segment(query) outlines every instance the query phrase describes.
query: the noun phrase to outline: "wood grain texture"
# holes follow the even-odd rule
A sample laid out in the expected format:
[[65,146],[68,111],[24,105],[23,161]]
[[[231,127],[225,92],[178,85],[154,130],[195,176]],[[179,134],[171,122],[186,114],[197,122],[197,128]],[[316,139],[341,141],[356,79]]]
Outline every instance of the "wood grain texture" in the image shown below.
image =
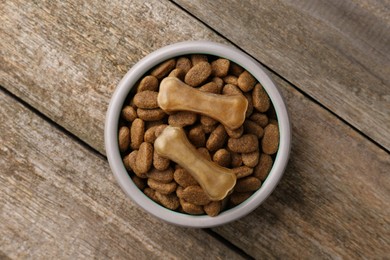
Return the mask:
[[183,228],[166,224],[148,215],[128,199],[116,184],[105,159],[76,142],[54,127],[0,91],[0,181],[0,258],[23,259],[108,259],[210,259],[242,259],[234,251],[202,230]]
[[33,1],[29,2],[17,1],[1,1],[0,6],[0,84],[64,127],[103,154],[103,125],[101,120],[105,117],[107,106],[114,89],[126,72],[139,60],[149,53],[165,45],[179,41],[201,39],[221,41],[216,35],[171,4],[154,0],[146,2],[139,0],[90,1],[86,2],[72,1]]
[[390,2],[357,0],[339,1],[304,0],[240,1],[173,0],[178,4],[262,62],[329,109],[374,140],[390,150],[390,10]]

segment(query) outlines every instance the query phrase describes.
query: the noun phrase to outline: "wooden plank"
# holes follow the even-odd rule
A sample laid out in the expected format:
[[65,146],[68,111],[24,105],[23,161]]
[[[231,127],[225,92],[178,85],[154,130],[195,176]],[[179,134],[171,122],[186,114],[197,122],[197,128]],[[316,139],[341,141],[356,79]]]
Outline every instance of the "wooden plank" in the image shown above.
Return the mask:
[[293,138],[291,157],[287,170],[281,182],[267,201],[251,214],[241,220],[215,229],[219,234],[228,239],[254,257],[260,259],[386,259],[390,250],[390,155],[366,139],[322,108],[310,101],[284,81],[274,77],[275,81],[281,86],[289,107],[292,120]]
[[215,41],[222,41],[219,37],[171,4],[159,1],[124,0],[102,1],[96,0],[80,3],[68,1],[36,1],[27,3],[20,0],[2,1],[0,5],[0,55],[0,84],[52,119],[99,151],[104,154],[103,143],[103,121],[110,98],[117,84],[131,66],[147,54],[165,45],[183,40],[207,39]]
[[113,178],[106,160],[78,143],[14,100],[0,91],[0,186],[0,258],[23,259],[78,259],[83,258],[148,259],[189,259],[195,256],[201,259],[242,259],[239,255],[203,230],[183,228],[169,225],[150,216],[129,200],[120,189]]
[[329,109],[390,151],[390,15],[390,1],[369,1],[359,0],[339,1],[303,0],[241,1],[235,4],[230,1],[184,0],[173,0],[178,4],[262,62]]

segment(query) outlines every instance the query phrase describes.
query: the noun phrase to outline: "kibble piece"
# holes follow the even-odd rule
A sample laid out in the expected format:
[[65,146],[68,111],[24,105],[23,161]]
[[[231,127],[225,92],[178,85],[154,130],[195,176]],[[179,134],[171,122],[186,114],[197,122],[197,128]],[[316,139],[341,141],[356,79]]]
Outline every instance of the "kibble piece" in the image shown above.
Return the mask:
[[183,191],[182,196],[181,198],[187,201],[196,205],[205,205],[209,203],[210,203],[210,199],[200,186],[187,186]]
[[118,138],[119,148],[121,152],[122,152],[126,151],[129,147],[130,143],[130,131],[128,127],[124,126],[122,126],[119,130]]
[[157,138],[168,125],[167,124],[163,124],[158,126],[157,127],[155,131],[155,135]]
[[236,153],[232,152],[231,155],[232,160],[231,163],[231,167],[233,167],[233,168],[241,166],[243,162],[242,163],[242,158],[241,153]]
[[269,120],[268,119],[267,115],[266,114],[258,113],[253,113],[250,117],[249,119],[259,125],[263,128],[268,125]]
[[206,143],[206,148],[211,151],[215,151],[223,147],[225,143],[227,138],[227,134],[225,128],[221,123],[210,135]]
[[246,92],[251,91],[254,87],[256,83],[256,79],[247,71],[245,71],[241,73],[237,80],[237,84],[240,89],[244,92]]
[[164,124],[164,120],[162,119],[163,120],[150,121],[146,121],[145,124],[145,130],[148,130],[150,128]]
[[240,204],[249,198],[253,193],[254,192],[246,192],[242,193],[238,192],[233,192],[230,198],[230,202],[232,206],[235,206]]
[[175,77],[181,80],[185,80],[184,79],[186,73],[183,69],[179,68],[175,68],[177,69],[172,70],[168,76],[171,77]]
[[255,85],[255,86],[252,93],[253,101],[253,106],[260,112],[265,112],[269,109],[270,105],[270,101],[268,95],[260,84],[261,83],[259,83]]
[[212,78],[211,82],[215,83],[220,90],[219,93],[221,93],[221,91],[224,85],[224,82],[222,78],[218,77],[213,77],[215,78]]
[[160,203],[156,195],[156,191],[148,187],[146,187],[143,191],[145,195],[154,201],[158,203]]
[[201,84],[210,76],[211,72],[211,67],[209,63],[207,62],[200,62],[192,67],[188,72],[185,77],[185,83],[191,86],[195,87],[200,85]]
[[153,157],[153,165],[156,169],[160,171],[164,171],[164,170],[168,169],[168,168],[170,164],[170,160],[161,156],[155,151],[154,150]]
[[143,141],[145,130],[145,124],[143,120],[138,118],[134,120],[131,126],[130,135],[131,136],[130,138],[131,142],[130,145],[133,150],[139,149],[140,146]]
[[235,63],[231,62],[229,72],[234,76],[239,77],[239,75],[245,70],[242,67]]
[[158,79],[161,79],[166,76],[174,69],[176,64],[176,60],[175,59],[171,59],[162,63],[152,70],[150,74]]
[[152,143],[152,145],[157,137],[155,136],[155,132],[158,126],[156,125],[154,126],[153,126],[149,128],[145,131],[144,137],[144,141],[147,142]]
[[148,90],[151,91],[158,91],[158,80],[155,76],[149,75],[147,76],[145,76],[140,82],[137,88],[137,92],[140,92]]
[[233,138],[237,138],[241,137],[244,132],[244,128],[243,125],[238,128],[233,130],[229,128],[225,127],[225,129],[229,137]]
[[254,169],[254,176],[262,181],[264,181],[268,175],[272,167],[273,163],[272,157],[270,155],[262,153],[260,156],[259,161],[259,162],[255,168]]
[[151,178],[148,178],[147,183],[149,187],[163,194],[169,194],[175,191],[177,187],[177,186],[176,182],[165,183],[158,181],[157,181]]
[[243,164],[249,167],[254,167],[258,164],[259,160],[259,152],[257,151],[249,153],[244,153],[242,154],[242,158]]
[[197,118],[197,114],[193,112],[187,111],[179,111],[178,113],[172,114],[168,117],[168,124],[172,126],[183,127],[194,124],[196,122]]
[[133,175],[132,180],[137,187],[141,190],[142,190],[146,187],[145,180],[138,177],[139,176],[134,176]]
[[162,205],[167,208],[172,210],[176,210],[180,205],[179,198],[174,193],[170,194],[165,194],[158,191],[156,191],[155,194],[156,197],[161,204]]
[[149,109],[157,108],[159,107],[157,101],[158,92],[154,91],[145,90],[136,94],[135,95],[133,99],[134,103],[138,108]]
[[204,147],[199,147],[201,148],[197,148],[197,151],[206,159],[210,161],[211,161],[211,157],[210,153],[208,149]]
[[137,111],[138,117],[143,120],[146,121],[155,121],[163,119],[166,115],[166,114],[163,110],[159,108],[151,109],[144,109],[138,108]]
[[252,174],[254,170],[253,168],[246,166],[241,166],[233,168],[233,170],[236,175],[237,179],[240,179],[248,176]]
[[176,68],[178,68],[184,71],[185,74],[191,69],[192,65],[191,60],[186,57],[180,57],[179,59],[178,57],[176,64]]
[[122,109],[121,115],[123,119],[129,122],[133,122],[137,117],[136,110],[131,106],[127,106]]
[[229,167],[231,163],[231,156],[230,152],[225,149],[220,149],[216,151],[213,156],[213,161],[220,165],[220,166],[225,167]]
[[140,145],[136,159],[136,166],[139,172],[143,174],[144,173],[148,172],[152,165],[153,155],[153,145],[147,142],[144,142]]
[[257,136],[257,138],[259,138],[263,137],[264,131],[264,130],[261,126],[250,120],[246,120],[244,123],[244,128],[245,132],[249,134],[253,134]]
[[180,199],[180,204],[184,212],[188,213],[189,214],[197,215],[205,213],[204,212],[203,207],[199,205],[196,205],[192,203],[188,202],[183,199]]
[[207,126],[213,126],[217,124],[218,122],[218,121],[210,117],[205,115],[201,115],[200,117],[200,121],[202,125]]
[[235,95],[242,94],[241,90],[236,86],[232,84],[226,84],[223,88],[222,90],[222,94],[227,95]]
[[147,178],[146,173],[142,172],[138,170],[136,162],[137,160],[138,150],[135,150],[131,152],[128,157],[128,164],[133,172],[139,177],[142,178]]
[[226,59],[220,58],[211,63],[212,73],[215,76],[219,77],[223,77],[227,76],[229,69],[230,65],[230,61]]
[[228,147],[231,151],[239,153],[248,153],[253,152],[258,150],[258,139],[255,135],[251,134],[245,134],[239,138],[229,138],[228,143]]
[[122,160],[124,165],[126,169],[126,170],[130,171],[131,169],[130,165],[129,164],[129,159],[128,161],[129,157],[129,153],[128,155],[125,155]]
[[238,192],[248,192],[255,191],[259,189],[261,185],[261,181],[255,177],[251,176],[243,178],[237,180],[236,186],[234,188],[235,191]]
[[238,78],[235,76],[231,75],[227,75],[227,76],[223,78],[223,79],[225,83],[225,84],[229,84],[237,86],[238,84]]
[[212,82],[209,82],[205,84],[200,87],[199,88],[200,92],[201,91],[217,94],[220,94],[222,88],[219,87],[216,83]]
[[264,131],[264,135],[261,142],[262,150],[264,153],[272,155],[273,154],[277,152],[279,144],[279,130],[277,125],[273,124],[270,124],[265,127]]
[[246,113],[246,118],[247,118],[252,114],[254,109],[253,105],[253,101],[252,94],[249,92],[245,93],[244,94],[244,95],[246,98],[248,102],[248,107]]
[[202,125],[196,125],[195,127],[191,128],[188,134],[188,138],[192,144],[196,147],[201,147],[205,146],[206,142],[206,136],[204,131],[202,127]]
[[176,193],[177,197],[182,198],[183,191],[184,189],[182,186],[178,186],[176,190]]
[[197,181],[193,178],[191,174],[186,171],[185,169],[181,168],[174,170],[173,178],[180,186],[185,188],[189,186],[198,185]]
[[203,129],[206,134],[210,134],[211,132],[215,130],[218,125],[218,124],[211,125],[207,125],[201,124]]
[[170,183],[174,180],[173,179],[174,172],[172,168],[168,168],[165,170],[161,170],[161,171],[154,168],[153,168],[147,173],[147,177],[154,180],[158,182],[165,183]]
[[190,56],[192,65],[194,66],[198,64],[199,63],[204,62],[208,62],[208,58],[207,55],[201,54],[194,54]]
[[220,201],[213,201],[211,202],[203,207],[203,208],[207,215],[211,216],[212,217],[216,216],[220,213],[222,206],[222,202]]

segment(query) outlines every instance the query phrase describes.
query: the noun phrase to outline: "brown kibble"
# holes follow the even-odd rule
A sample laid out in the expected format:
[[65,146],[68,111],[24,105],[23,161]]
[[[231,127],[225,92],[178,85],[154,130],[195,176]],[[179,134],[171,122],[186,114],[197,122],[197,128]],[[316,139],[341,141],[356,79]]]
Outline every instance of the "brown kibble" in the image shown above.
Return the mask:
[[229,72],[234,76],[239,77],[239,75],[245,70],[242,67],[235,63],[231,62]]
[[259,160],[259,152],[257,151],[250,153],[244,153],[242,154],[242,158],[243,164],[249,167],[254,167],[258,164]]
[[192,128],[191,128],[188,134],[188,138],[192,144],[196,147],[201,147],[205,146],[206,142],[206,136],[204,131],[202,127],[202,125],[198,125]]
[[200,186],[189,186],[185,188],[184,189],[181,198],[187,201],[196,205],[205,205],[209,203],[210,203],[210,199]]
[[205,115],[201,115],[200,117],[200,121],[202,125],[207,126],[213,126],[217,124],[218,122],[218,121],[210,117]]
[[211,161],[211,157],[210,153],[208,149],[204,147],[201,147],[196,150],[206,159],[210,161]]
[[188,72],[185,77],[185,83],[191,86],[195,87],[200,85],[201,84],[210,76],[211,72],[211,67],[209,63],[207,62],[200,62],[193,66]]
[[249,134],[253,134],[257,136],[257,138],[259,138],[263,137],[264,131],[262,127],[254,122],[250,120],[246,120],[244,123],[244,131]]
[[124,165],[125,166],[126,170],[130,171],[131,169],[131,167],[130,167],[128,159],[129,159],[129,154],[127,155],[125,155],[122,160]]
[[138,118],[134,120],[131,126],[130,135],[130,141],[131,141],[130,145],[133,150],[139,149],[140,146],[143,141],[145,129],[145,124],[143,120]]
[[247,118],[252,114],[254,109],[253,105],[253,101],[252,94],[248,92],[246,93],[244,93],[244,95],[246,98],[248,102],[248,105],[246,113],[246,118]]
[[141,178],[145,178],[147,177],[146,174],[138,170],[137,167],[136,161],[137,161],[138,150],[133,150],[128,156],[128,160],[127,158],[128,164],[133,172],[139,177]]
[[253,176],[261,180],[262,181],[264,181],[268,175],[271,169],[273,164],[273,160],[271,156],[267,154],[262,153],[260,156],[259,161],[257,165],[254,169],[254,174]]
[[213,77],[215,78],[212,78],[211,82],[215,83],[220,90],[219,93],[220,93],[224,85],[224,83],[223,79],[218,77]]
[[178,58],[178,59],[176,63],[176,68],[178,68],[184,71],[185,74],[191,69],[192,65],[191,60],[186,57],[182,57]]
[[155,121],[163,119],[166,115],[166,114],[163,110],[159,108],[151,109],[144,109],[138,108],[137,111],[138,117],[143,120],[146,121]]
[[216,83],[212,82],[209,82],[205,84],[200,87],[199,88],[200,92],[201,91],[217,94],[220,94],[222,88],[219,87]]
[[266,114],[258,113],[253,113],[250,117],[249,119],[259,125],[263,128],[267,125],[269,120],[268,119],[267,115]]
[[147,183],[149,187],[163,194],[169,194],[175,191],[177,186],[176,182],[165,183],[158,181],[155,180],[151,178],[148,178]]
[[246,92],[251,91],[254,87],[257,81],[256,80],[249,72],[245,71],[241,73],[237,80],[237,84],[240,89],[244,92]]
[[203,208],[202,206],[193,204],[184,200],[185,199],[180,199],[180,204],[184,212],[190,214],[197,215],[202,214],[204,213]]
[[174,172],[172,168],[168,168],[164,170],[161,170],[161,171],[154,168],[153,168],[147,173],[147,177],[154,180],[158,182],[165,183],[171,183],[173,180],[173,174]]
[[240,179],[248,176],[252,174],[254,170],[253,169],[253,168],[246,166],[238,166],[240,167],[236,167],[232,169],[236,175],[237,179]]
[[261,186],[261,181],[255,177],[250,176],[244,178],[238,179],[236,185],[234,189],[237,192],[249,192],[258,190]]
[[176,190],[176,195],[180,198],[182,198],[182,196],[184,188],[182,186],[178,186]]
[[158,79],[161,79],[169,74],[175,67],[176,63],[175,59],[171,59],[162,63],[152,70],[150,74]]
[[160,203],[156,195],[156,191],[148,187],[146,187],[143,191],[145,195],[154,201],[158,203]]
[[233,138],[237,138],[241,137],[244,131],[244,127],[242,126],[239,127],[239,128],[232,130],[229,128],[225,127],[225,129],[229,137]]
[[273,124],[270,124],[265,127],[264,131],[264,135],[261,142],[262,149],[264,153],[272,155],[273,154],[277,152],[279,145],[279,129],[277,125]]
[[183,81],[186,73],[183,69],[179,68],[175,68],[177,69],[172,70],[168,76],[171,77],[175,77]]
[[218,124],[211,125],[207,125],[201,124],[203,129],[206,134],[208,134],[215,130]]
[[147,142],[144,142],[140,145],[136,159],[136,167],[138,171],[142,174],[148,172],[150,169],[152,165],[153,157],[153,145]]
[[147,142],[152,143],[152,145],[157,137],[155,136],[155,132],[158,126],[156,125],[154,126],[153,126],[149,128],[145,131],[144,137],[144,141]]
[[226,59],[220,58],[211,63],[212,73],[212,75],[219,77],[225,77],[228,73],[230,65],[230,61]]
[[249,198],[253,193],[254,192],[246,192],[242,193],[238,192],[233,192],[230,198],[230,202],[232,206],[235,206],[240,204]]
[[227,138],[227,134],[225,128],[221,123],[210,135],[206,143],[206,148],[210,150],[211,151],[215,151],[223,147],[225,143]]
[[149,109],[157,108],[159,107],[157,101],[158,92],[154,91],[145,90],[136,94],[135,95],[133,99],[134,103],[138,108]]
[[232,166],[233,168],[241,166],[243,162],[242,163],[242,158],[241,153],[233,153],[232,151],[231,156],[232,160],[231,164],[231,168]]
[[236,86],[232,84],[226,84],[223,88],[222,90],[222,94],[227,95],[235,95],[242,94],[241,90]]
[[245,134],[239,138],[229,138],[228,143],[228,147],[231,151],[239,153],[248,153],[253,152],[258,150],[258,139],[255,135],[251,134]]
[[208,58],[207,55],[201,54],[194,54],[190,56],[192,65],[194,66],[198,64],[199,63],[204,62],[208,62]]
[[176,210],[180,205],[179,198],[174,193],[172,194],[165,194],[158,191],[156,191],[155,194],[155,196],[161,204],[162,205],[167,208],[172,210]]
[[168,169],[168,168],[170,164],[170,160],[161,156],[155,151],[154,150],[153,157],[153,165],[156,169],[160,171],[164,171],[164,170]]
[[237,86],[237,82],[238,78],[235,76],[231,75],[227,75],[227,76],[223,78],[223,79],[226,85],[227,84],[231,84]]
[[167,124],[163,124],[158,126],[157,127],[155,131],[155,135],[157,138],[168,125]]
[[140,82],[137,88],[137,93],[140,92],[148,90],[151,91],[158,91],[158,80],[155,76],[149,75],[147,76],[145,76]]
[[211,202],[203,207],[203,208],[207,215],[211,216],[212,217],[217,216],[220,212],[222,208],[222,202],[220,201],[213,201]]
[[130,131],[128,127],[124,126],[123,126],[119,128],[118,140],[119,148],[121,152],[125,152],[129,147],[130,143]]
[[122,109],[121,115],[123,119],[129,122],[133,122],[137,117],[137,115],[135,109],[131,106],[127,106]]
[[146,187],[145,180],[138,177],[139,176],[134,176],[133,175],[132,180],[137,187],[141,190],[142,190]]
[[193,178],[191,174],[186,171],[185,169],[181,168],[174,170],[173,179],[181,186],[185,188],[189,186],[198,185],[197,181]]
[[260,83],[259,83],[255,85],[255,86],[252,93],[253,101],[253,106],[260,112],[265,112],[269,109],[270,105],[270,101],[268,96],[264,89],[263,88]]
[[225,167],[229,167],[231,163],[231,157],[230,152],[225,149],[220,149],[216,151],[213,156],[213,161],[220,165],[220,166]]
[[172,126],[183,127],[188,126],[186,125],[191,125],[195,123],[197,119],[197,114],[193,112],[187,111],[179,111],[179,112],[172,114],[168,117],[168,124]]

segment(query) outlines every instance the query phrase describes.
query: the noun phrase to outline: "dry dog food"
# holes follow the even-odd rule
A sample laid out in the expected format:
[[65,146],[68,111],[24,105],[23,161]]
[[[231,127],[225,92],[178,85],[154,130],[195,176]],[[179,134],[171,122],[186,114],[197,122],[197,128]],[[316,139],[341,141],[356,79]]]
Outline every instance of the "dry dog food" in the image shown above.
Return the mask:
[[[226,59],[202,54],[195,54],[167,60],[154,68],[140,79],[134,91],[130,94],[123,107],[119,124],[118,141],[124,164],[136,186],[154,201],[169,209],[188,214],[216,216],[225,208],[233,207],[243,202],[259,189],[271,170],[279,145],[279,132],[277,120],[269,97],[259,82],[247,71],[240,66]],[[233,172],[237,180],[231,193],[222,200],[213,200],[207,192],[185,168],[157,152],[154,143],[168,125],[182,129],[197,154],[210,163]],[[211,100],[210,106],[199,110],[196,106],[203,99]],[[161,82],[169,79],[168,86],[161,89]],[[225,112],[233,106],[236,113]]]

